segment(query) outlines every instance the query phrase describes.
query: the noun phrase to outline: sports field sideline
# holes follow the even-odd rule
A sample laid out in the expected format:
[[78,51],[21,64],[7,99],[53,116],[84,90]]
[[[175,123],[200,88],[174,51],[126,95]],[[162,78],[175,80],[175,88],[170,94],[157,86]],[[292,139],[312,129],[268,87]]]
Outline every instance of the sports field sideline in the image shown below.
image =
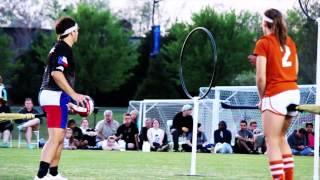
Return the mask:
[[[110,152],[102,151],[79,150],[75,151],[64,151],[62,155],[61,165],[59,167],[62,173],[71,180],[111,180],[115,179],[124,180],[134,180],[173,179],[188,179],[239,180],[270,180],[270,175],[266,165],[267,161],[266,156],[262,155],[244,155],[234,154],[230,155],[212,154],[197,154],[197,173],[201,176],[193,177],[183,176],[189,174],[190,162],[191,153],[157,152],[146,153],[140,152]],[[28,180],[33,178],[38,168],[40,150],[33,150],[12,148],[6,149],[1,148],[0,151],[0,180]],[[313,178],[313,157],[299,157],[295,156],[295,180],[308,180]]]

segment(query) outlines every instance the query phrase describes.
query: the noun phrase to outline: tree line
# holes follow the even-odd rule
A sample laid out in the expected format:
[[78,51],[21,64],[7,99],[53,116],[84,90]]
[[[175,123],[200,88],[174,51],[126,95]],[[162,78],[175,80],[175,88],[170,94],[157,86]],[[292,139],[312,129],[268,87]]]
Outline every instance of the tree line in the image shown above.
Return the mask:
[[[200,26],[205,27],[213,33],[217,46],[217,53],[218,57],[214,82],[216,86],[255,85],[255,69],[247,62],[247,57],[253,50],[256,41],[262,34],[260,26],[261,20],[261,15],[243,11],[238,14],[234,11],[220,12],[211,7],[207,7],[198,12],[193,14],[190,22],[177,22],[171,26],[161,38],[161,51],[155,58],[150,56],[152,40],[152,35],[149,31],[144,37],[137,40],[132,37],[133,33],[129,23],[115,15],[108,9],[86,3],[82,3],[75,8],[65,9],[51,16],[56,17],[66,15],[73,17],[80,25],[79,40],[74,47],[74,53],[77,67],[76,78],[76,89],[80,92],[93,96],[98,106],[126,106],[129,100],[133,99],[137,100],[151,98],[186,98],[181,87],[179,77],[179,55],[182,44],[187,34],[194,28]],[[54,31],[43,32],[39,31],[33,39],[29,48],[15,57],[10,45],[14,39],[0,31],[0,74],[4,77],[5,83],[9,89],[9,97],[12,103],[21,103],[26,96],[36,99],[48,53],[56,40],[56,36]],[[298,50],[300,63],[299,84],[315,84],[316,51],[317,27],[316,23],[306,19],[299,9],[292,9],[285,14],[290,35],[296,42]],[[212,56],[208,42],[203,35],[195,35],[188,43],[185,62],[185,69],[188,88],[193,94],[197,94],[199,86],[206,86],[210,78],[212,69],[208,60]],[[320,7],[317,3],[312,11],[319,12]]]

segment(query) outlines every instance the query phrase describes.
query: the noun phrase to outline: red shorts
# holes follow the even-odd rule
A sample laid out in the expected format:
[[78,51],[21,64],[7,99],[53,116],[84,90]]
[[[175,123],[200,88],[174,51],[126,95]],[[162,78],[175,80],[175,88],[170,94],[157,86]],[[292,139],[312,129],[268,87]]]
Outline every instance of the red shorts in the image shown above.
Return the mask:
[[42,90],[39,95],[39,101],[41,106],[43,110],[46,114],[47,120],[47,127],[50,128],[66,128],[68,119],[68,109],[67,105],[70,100],[70,96],[68,96],[65,92],[59,91]]

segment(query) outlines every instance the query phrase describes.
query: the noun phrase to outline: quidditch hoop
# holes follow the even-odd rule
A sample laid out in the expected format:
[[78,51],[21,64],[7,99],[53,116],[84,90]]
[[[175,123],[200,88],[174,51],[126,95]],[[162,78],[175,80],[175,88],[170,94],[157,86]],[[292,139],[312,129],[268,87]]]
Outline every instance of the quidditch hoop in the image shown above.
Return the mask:
[[217,59],[217,55],[216,44],[214,39],[210,31],[207,29],[203,27],[196,27],[189,33],[184,41],[180,54],[180,70],[179,77],[180,75],[180,80],[183,90],[187,96],[191,99],[193,98],[189,92],[186,86],[183,75],[183,62],[185,47],[189,39],[192,35],[194,33],[197,31],[203,31],[207,36],[210,41],[211,50],[213,55],[212,58],[213,65],[212,74],[208,90],[198,99],[202,99],[206,97],[210,91],[213,85],[214,78],[216,65]]
[[308,18],[311,20],[316,21],[316,17],[313,17],[311,11],[310,13],[310,9],[309,9],[311,5],[313,5],[315,2],[315,0],[314,1],[306,0],[299,0],[299,4],[302,11],[307,17]]

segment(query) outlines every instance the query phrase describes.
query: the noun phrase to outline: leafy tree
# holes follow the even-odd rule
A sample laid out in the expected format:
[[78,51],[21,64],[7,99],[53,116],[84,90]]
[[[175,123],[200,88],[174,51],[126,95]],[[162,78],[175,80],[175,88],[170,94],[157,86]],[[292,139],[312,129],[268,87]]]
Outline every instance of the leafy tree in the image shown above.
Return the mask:
[[172,24],[169,22],[176,21],[169,18],[171,17],[165,17],[161,15],[167,13],[165,7],[165,6],[160,5],[163,3],[160,1],[155,1],[154,18],[154,24],[152,24],[153,8],[154,2],[153,0],[152,1],[148,0],[140,1],[142,0],[131,0],[127,5],[127,6],[116,12],[116,16],[125,19],[131,23],[133,27],[132,27],[135,31],[135,35],[137,36],[144,37],[148,34],[151,29],[151,25],[157,25],[161,24],[161,29],[167,29]]
[[12,87],[10,90],[12,102],[21,103],[26,97],[30,97],[35,101],[33,102],[37,103],[38,93],[40,88],[44,67],[43,63],[35,58],[35,52],[31,50],[28,50],[27,52],[17,58],[16,62],[19,66],[15,68],[15,72],[13,75],[11,83]]
[[[218,14],[214,9],[208,7],[192,16],[192,23],[188,24],[181,23],[174,25],[170,30],[169,28],[168,37],[172,40],[165,44],[160,56],[167,64],[168,71],[173,80],[179,85],[178,71],[179,63],[178,59],[182,43],[188,32],[189,32],[194,28],[200,26],[205,27],[213,33],[217,45],[218,53],[218,61],[217,65],[214,85],[231,85],[232,80],[240,73],[244,71],[252,71],[252,68],[247,61],[247,57],[252,51],[254,44],[254,39],[257,39],[258,32],[253,30],[258,26],[252,22],[257,22],[257,16],[252,15],[247,12],[242,12],[237,17],[234,11],[232,11]],[[186,56],[190,56],[186,60],[190,65],[185,67],[185,71],[190,73],[188,89],[194,94],[197,94],[199,86],[207,86],[211,72],[210,62],[203,61],[211,57],[208,42],[207,44],[201,36],[197,36],[199,37],[191,39],[189,44],[193,47],[188,48],[194,52],[190,53],[187,51]],[[207,49],[200,47],[202,46],[207,47]]]
[[3,76],[4,80],[5,78],[9,78],[9,74],[8,74],[14,67],[15,66],[10,63],[10,60],[12,53],[10,49],[10,45],[12,40],[11,39],[8,35],[6,35],[1,29],[0,32],[0,47],[1,51],[0,56],[0,75]]
[[15,61],[15,67],[12,71],[11,80],[11,84],[12,88],[10,90],[11,100],[16,103],[22,103],[25,97],[30,97],[36,100],[38,95],[39,89],[41,84],[42,76],[45,67],[45,63],[47,59],[48,53],[50,49],[54,43],[55,35],[50,31],[42,31],[37,38],[34,39],[33,43],[29,49],[23,54],[17,57]]
[[79,0],[79,4],[82,4],[92,6],[95,8],[100,9],[105,9],[109,8],[109,1],[107,0]]
[[[73,48],[77,68],[76,77],[77,82],[75,87],[80,91],[91,95],[95,95],[99,92],[106,93],[118,89],[133,74],[129,72],[137,63],[137,53],[134,44],[130,42],[130,33],[121,26],[118,19],[112,15],[110,11],[85,4],[80,4],[75,11],[66,10],[65,14],[74,18],[80,26],[79,37],[78,41]],[[44,39],[40,44],[34,44],[33,49],[36,53],[36,57],[43,61],[45,61],[49,50],[52,46],[55,36],[51,34],[48,36],[40,37]]]
[[[317,44],[317,26],[316,22],[308,20],[305,16],[300,9],[294,9],[287,12],[288,17],[287,20],[289,33],[295,41],[297,47],[299,59],[299,84],[314,84],[316,80],[316,66]],[[311,6],[310,12],[315,14],[320,12],[320,3],[316,3]]]
[[[156,98],[180,98],[184,97],[179,89],[182,88],[178,84],[178,80],[171,77],[173,75],[172,70],[166,61],[170,61],[171,59],[166,57],[165,51],[161,53],[155,57],[150,56],[151,51],[152,33],[147,33],[139,48],[139,65],[135,69],[135,82],[139,82],[138,88],[135,95],[135,99]],[[169,32],[169,36],[161,37],[161,52],[164,45],[170,42],[175,43],[176,41],[176,36],[171,36]],[[178,24],[177,22],[171,30],[174,31],[185,24]],[[178,50],[175,52],[179,53]],[[158,90],[161,89],[161,92]]]
[[150,61],[150,63],[149,70],[146,78],[139,87],[136,94],[135,99],[166,99],[175,98],[178,96],[176,88],[174,82],[170,82],[169,74],[167,73],[165,68],[163,68],[164,66],[164,62],[158,59],[154,59]]
[[88,93],[95,93],[97,89],[102,92],[109,92],[112,90],[116,89],[126,81],[132,74],[128,72],[137,64],[137,56],[136,49],[129,39],[131,35],[121,27],[118,20],[113,16],[109,10],[99,10],[93,7],[83,5],[79,5],[77,11],[77,12],[71,14],[79,24],[81,29],[79,35],[79,41],[75,48],[74,52],[78,67],[77,77],[79,80],[77,84],[79,89]]
[[232,86],[255,86],[256,84],[255,79],[256,81],[256,76],[255,72],[251,71],[243,71],[242,73],[237,75],[232,81],[232,83],[231,81]]
[[41,32],[43,28],[48,28],[58,16],[62,9],[61,5],[59,4],[58,0],[42,0],[41,4],[39,0],[23,0],[25,1],[17,0],[2,0],[0,8],[0,16],[2,17],[0,20],[0,24],[10,27],[17,28],[13,33],[13,37],[15,40],[13,46],[19,48],[14,48],[14,55],[12,59],[13,60],[22,55],[28,51],[32,42],[35,38],[39,32]]
[[11,27],[19,27],[38,28],[44,26],[45,21],[51,21],[55,19],[61,10],[61,6],[57,0],[41,0],[42,2],[41,4],[39,0],[23,0],[25,1],[17,0],[2,0],[0,8],[0,13],[1,17],[0,22],[1,24],[5,24]]

